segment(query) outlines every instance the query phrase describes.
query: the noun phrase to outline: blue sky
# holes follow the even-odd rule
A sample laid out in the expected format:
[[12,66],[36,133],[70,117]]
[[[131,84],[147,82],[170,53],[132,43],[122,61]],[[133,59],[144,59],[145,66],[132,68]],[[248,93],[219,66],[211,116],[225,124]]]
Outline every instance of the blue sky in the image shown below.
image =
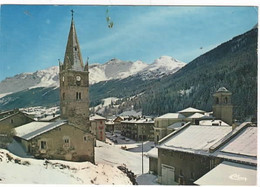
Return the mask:
[[[258,7],[225,7],[193,6],[85,6],[23,5],[1,5],[1,12],[0,58],[0,80],[24,72],[32,72],[53,66],[58,65],[58,59],[63,60],[71,19],[71,8],[75,11],[74,16],[75,24],[83,58],[85,60],[89,57],[90,64],[95,63],[104,63],[113,58],[129,61],[141,60],[147,63],[151,63],[156,59],[164,55],[171,56],[181,61],[188,63],[200,55],[228,40],[251,29],[258,21]],[[112,29],[108,28],[106,20],[106,12],[107,8],[114,25]]]

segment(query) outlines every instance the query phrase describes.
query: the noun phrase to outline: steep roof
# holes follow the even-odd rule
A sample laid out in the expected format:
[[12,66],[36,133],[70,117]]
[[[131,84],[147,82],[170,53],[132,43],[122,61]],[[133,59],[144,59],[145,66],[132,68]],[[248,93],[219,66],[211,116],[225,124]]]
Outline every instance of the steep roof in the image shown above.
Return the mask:
[[166,114],[165,114],[161,116],[160,116],[156,119],[183,119],[186,117],[184,115],[177,113],[168,113]]
[[190,119],[196,119],[207,118],[211,118],[211,117],[204,115],[200,113],[195,113],[188,117]]
[[178,112],[181,113],[205,113],[205,111],[190,107],[187,108],[180,111]]
[[223,138],[229,133],[232,131],[232,127],[218,126],[204,126],[186,125],[174,133],[170,134],[169,137],[165,138],[165,140],[161,142],[158,142],[161,144],[157,147],[159,148],[187,152],[202,154],[208,154],[209,150],[210,147],[217,142]]
[[77,37],[76,30],[73,19],[72,19],[69,33],[67,43],[66,50],[64,58],[64,68],[66,69],[70,69],[78,71],[83,71],[84,69],[84,67],[81,53],[80,48],[79,42]]
[[229,92],[225,87],[221,87],[216,91],[219,92]]
[[66,124],[68,122],[64,121],[60,120],[61,121],[51,122],[33,122],[23,125],[19,127],[15,128],[16,136],[26,140],[29,140],[35,137],[51,130],[62,125]]

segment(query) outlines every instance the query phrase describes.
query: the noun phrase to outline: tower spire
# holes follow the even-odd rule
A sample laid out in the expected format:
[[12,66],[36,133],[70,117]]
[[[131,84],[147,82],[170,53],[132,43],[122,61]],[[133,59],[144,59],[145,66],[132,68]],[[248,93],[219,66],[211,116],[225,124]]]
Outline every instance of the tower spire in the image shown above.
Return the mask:
[[71,11],[72,15],[72,22],[73,20],[74,12],[73,8]]
[[71,69],[79,71],[83,71],[84,67],[80,49],[79,42],[77,37],[76,30],[73,19],[74,19],[74,10],[71,10],[72,16],[71,24],[68,38],[67,43],[66,50],[64,58],[64,63],[65,69]]

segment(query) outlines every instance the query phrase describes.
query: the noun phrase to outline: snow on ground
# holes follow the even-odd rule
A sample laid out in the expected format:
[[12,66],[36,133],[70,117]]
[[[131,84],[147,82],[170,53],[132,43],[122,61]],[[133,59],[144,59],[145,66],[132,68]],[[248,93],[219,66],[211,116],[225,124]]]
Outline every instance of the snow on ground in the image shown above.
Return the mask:
[[38,106],[34,107],[22,108],[19,110],[29,115],[32,115],[36,117],[43,117],[46,113],[47,117],[49,115],[53,115],[53,113],[55,114],[59,113],[60,109],[60,107],[59,106],[53,107],[48,108],[40,106]]
[[[124,165],[135,174],[137,175],[141,175],[142,173],[142,158],[141,154],[128,151],[119,148],[118,146],[112,145],[107,144],[103,142],[97,141],[97,146],[95,149],[95,157],[96,163],[101,164],[106,164],[114,166]],[[149,161],[148,157],[144,156],[143,158],[144,164],[144,173],[147,173],[149,169]]]
[[89,162],[73,162],[57,160],[52,160],[47,162],[44,160],[40,160],[28,158],[22,158],[14,155],[8,151],[0,148],[0,183],[7,184],[48,184],[110,184],[131,185],[129,178],[122,172],[114,166],[109,164],[99,164],[95,165]]
[[0,94],[0,98],[1,98],[13,93],[14,92],[8,92],[10,93],[6,93]]
[[113,103],[117,101],[119,99],[116,97],[110,97],[108,98],[102,99],[102,104],[100,104],[94,107],[94,110],[99,113],[103,113],[105,109],[105,107],[106,107]]

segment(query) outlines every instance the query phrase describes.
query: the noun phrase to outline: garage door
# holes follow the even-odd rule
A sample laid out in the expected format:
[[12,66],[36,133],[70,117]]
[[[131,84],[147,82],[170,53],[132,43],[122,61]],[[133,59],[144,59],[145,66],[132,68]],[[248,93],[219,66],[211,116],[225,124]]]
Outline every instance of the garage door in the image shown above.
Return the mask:
[[171,185],[176,183],[175,180],[175,174],[174,176],[175,168],[173,167],[168,165],[164,165],[163,163],[162,168],[162,184],[166,185],[170,185],[171,183]]

